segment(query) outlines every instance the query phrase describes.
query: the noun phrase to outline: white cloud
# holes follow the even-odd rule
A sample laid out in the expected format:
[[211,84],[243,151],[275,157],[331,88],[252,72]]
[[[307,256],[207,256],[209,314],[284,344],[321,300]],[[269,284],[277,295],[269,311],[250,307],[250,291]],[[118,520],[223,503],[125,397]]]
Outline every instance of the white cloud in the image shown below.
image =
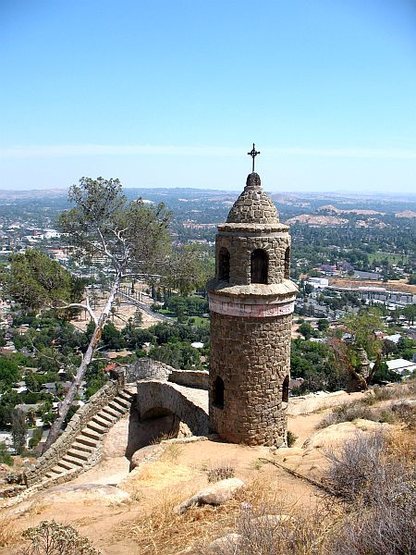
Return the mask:
[[[79,145],[50,145],[5,147],[0,149],[0,158],[9,159],[72,157],[107,156],[158,155],[193,157],[197,156],[204,157],[239,157],[246,151],[244,147],[185,146],[163,145],[124,145],[83,144]],[[285,156],[289,155],[328,158],[356,158],[379,159],[416,159],[416,149],[386,148],[356,148],[304,147],[288,146],[286,147],[273,147],[261,149],[264,154],[273,157]]]

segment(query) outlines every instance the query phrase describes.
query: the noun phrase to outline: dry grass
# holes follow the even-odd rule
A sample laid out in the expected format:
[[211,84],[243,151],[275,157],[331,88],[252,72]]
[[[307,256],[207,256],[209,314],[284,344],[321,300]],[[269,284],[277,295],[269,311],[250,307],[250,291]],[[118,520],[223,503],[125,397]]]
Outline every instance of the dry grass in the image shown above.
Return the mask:
[[3,517],[0,520],[0,547],[2,548],[9,547],[15,544],[19,541],[20,537],[20,533],[16,529],[12,521]]
[[326,480],[336,494],[349,504],[349,510],[340,527],[334,534],[328,546],[328,553],[332,555],[354,555],[386,553],[390,555],[398,555],[416,553],[416,499],[415,440],[407,430],[387,435],[376,434],[347,441],[339,451],[329,455],[331,463],[326,476]]
[[[322,555],[331,536],[334,523],[334,516],[323,505],[309,510],[301,510],[297,507],[286,508],[281,501],[280,506],[272,508],[280,514],[265,511],[261,514],[250,511],[244,511],[240,518],[237,530],[242,537],[237,551],[238,555],[250,555],[254,554],[267,555]],[[227,551],[219,550],[217,555],[229,555]]]
[[235,498],[219,507],[205,506],[192,508],[182,515],[176,515],[173,511],[174,507],[183,501],[186,496],[183,492],[173,491],[164,494],[159,504],[149,513],[133,523],[129,522],[122,526],[117,535],[120,538],[127,536],[134,540],[138,552],[144,555],[175,555],[192,546],[192,550],[186,552],[201,555],[208,544],[216,538],[228,532],[237,528],[242,507],[249,507],[254,511],[261,512],[266,507],[274,507],[273,511],[276,515],[276,506],[281,510],[281,494],[275,489],[275,485],[262,478],[255,480],[239,491]]
[[132,477],[129,481],[129,485],[133,486],[138,485],[144,485],[159,488],[157,489],[168,486],[174,482],[180,482],[188,480],[192,478],[192,470],[187,466],[175,463],[170,460],[159,460],[140,468],[134,479]]
[[135,522],[124,525],[118,535],[120,539],[125,537],[126,535],[134,541],[138,553],[145,555],[175,555],[189,546],[215,536],[216,531],[226,529],[235,523],[230,514],[229,504],[217,508],[206,506],[188,510],[183,516],[176,515],[173,511],[174,507],[184,500],[184,494],[176,491],[164,494],[159,503],[152,511]]
[[370,391],[368,395],[362,399],[351,403],[345,403],[336,407],[319,423],[318,428],[324,428],[334,424],[345,422],[351,422],[357,419],[362,419],[391,424],[404,424],[411,429],[416,429],[416,407],[411,404],[408,399],[416,396],[416,380],[409,380],[408,382],[386,387],[377,387]]
[[224,479],[233,478],[235,475],[235,464],[230,461],[223,461],[207,468],[206,470],[207,474],[208,482],[216,482]]
[[386,455],[396,461],[407,464],[416,465],[416,436],[413,431],[406,429],[396,430],[392,433],[386,435],[386,444],[387,450]]
[[155,437],[150,441],[150,445],[157,445],[161,443],[162,441],[166,441],[177,438],[177,433],[173,431],[166,433],[162,433],[159,435]]
[[183,447],[181,444],[175,443],[169,443],[164,445],[163,452],[159,460],[171,462],[176,462],[183,451]]

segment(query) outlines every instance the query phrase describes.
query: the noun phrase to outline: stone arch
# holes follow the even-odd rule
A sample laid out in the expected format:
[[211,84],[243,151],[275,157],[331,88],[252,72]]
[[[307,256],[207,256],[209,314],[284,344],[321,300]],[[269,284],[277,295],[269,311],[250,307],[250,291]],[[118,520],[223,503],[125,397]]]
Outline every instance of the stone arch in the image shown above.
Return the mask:
[[182,422],[186,423],[193,435],[206,435],[208,431],[208,419],[207,408],[201,406],[197,399],[193,399],[193,391],[188,388],[168,382],[146,380],[138,382],[137,393],[137,409],[141,420],[156,418],[173,414]]
[[289,279],[290,277],[290,247],[287,247],[285,251],[284,260],[284,277],[285,279]]
[[268,284],[269,257],[267,252],[262,249],[255,249],[251,254],[251,283]]
[[224,390],[225,392],[224,382],[222,378],[218,376],[217,376],[214,382],[212,392],[212,401],[213,405],[217,408],[222,409],[224,408]]
[[230,254],[227,248],[221,247],[218,253],[218,279],[224,281],[229,282],[230,276]]
[[289,393],[289,377],[287,374],[286,377],[284,379],[282,386],[282,402],[284,403],[288,403]]

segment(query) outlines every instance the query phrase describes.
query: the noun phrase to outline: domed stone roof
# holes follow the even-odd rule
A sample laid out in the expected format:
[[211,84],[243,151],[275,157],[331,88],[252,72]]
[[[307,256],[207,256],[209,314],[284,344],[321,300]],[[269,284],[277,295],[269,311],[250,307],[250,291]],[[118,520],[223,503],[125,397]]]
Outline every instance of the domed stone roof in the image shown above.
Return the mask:
[[229,213],[226,222],[229,223],[243,223],[274,224],[279,222],[278,212],[273,202],[267,194],[262,190],[260,176],[254,172],[248,175],[245,188],[234,204]]

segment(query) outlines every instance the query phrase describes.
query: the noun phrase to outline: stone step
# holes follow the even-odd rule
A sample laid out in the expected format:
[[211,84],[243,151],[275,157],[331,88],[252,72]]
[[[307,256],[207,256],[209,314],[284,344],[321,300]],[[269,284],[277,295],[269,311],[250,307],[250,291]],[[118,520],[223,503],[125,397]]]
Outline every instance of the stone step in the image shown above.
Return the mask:
[[96,417],[97,416],[101,419],[107,422],[108,425],[112,425],[114,423],[115,419],[115,417],[106,412],[102,411],[104,410],[102,409],[97,413]]
[[112,420],[108,421],[110,420],[105,419],[101,416],[98,414],[91,418],[90,422],[93,422],[101,426],[107,430],[108,428],[112,426],[113,422]]
[[54,467],[49,470],[48,470],[47,474],[49,474],[52,478],[56,478],[57,476],[61,476],[64,472],[63,468],[57,468],[55,465]]
[[74,465],[81,466],[81,468],[84,464],[84,461],[79,458],[75,456],[73,456],[68,453],[65,455],[64,455],[60,461],[60,462],[63,461],[66,463],[70,463]]
[[[71,449],[76,449],[77,451],[81,451],[88,455],[94,451],[94,446],[95,448],[96,444],[92,445],[88,445],[77,440],[81,436],[78,436],[75,440],[71,447]],[[86,440],[89,441],[89,439]]]
[[119,415],[123,415],[124,414],[128,411],[129,407],[130,406],[123,405],[125,404],[118,403],[117,399],[115,399],[108,403],[107,407],[118,412]]
[[130,403],[132,402],[134,394],[133,396],[130,392],[125,389],[122,389],[124,390],[119,392],[121,393],[118,393],[117,397],[121,397]]
[[108,416],[115,419],[119,419],[120,417],[123,413],[118,410],[116,410],[107,405],[108,406],[103,407],[99,413],[97,414],[108,414]]
[[89,429],[97,433],[100,437],[107,431],[108,427],[93,421],[94,420],[90,420],[87,424],[86,429]]
[[67,451],[67,455],[78,458],[80,460],[84,462],[88,461],[89,458],[91,454],[91,452],[87,452],[79,450],[77,447],[71,446],[71,448]]
[[96,448],[99,438],[94,432],[94,436],[93,436],[91,431],[89,434],[88,430],[86,434],[84,431],[79,435],[77,436],[76,441],[79,444],[81,444],[88,447],[95,448]]
[[57,468],[62,467],[63,471],[62,474],[66,473],[67,471],[72,470],[74,469],[76,465],[69,461],[65,461],[64,458],[61,458],[57,464],[55,468]]
[[109,405],[112,403],[116,403],[121,406],[123,406],[126,411],[131,405],[131,399],[128,399],[124,397],[119,394],[120,395],[117,395]]
[[77,436],[77,441],[81,441],[81,436],[84,436],[91,439],[95,441],[94,445],[95,447],[97,443],[101,438],[101,434],[91,429],[87,426],[82,431],[80,436]]

